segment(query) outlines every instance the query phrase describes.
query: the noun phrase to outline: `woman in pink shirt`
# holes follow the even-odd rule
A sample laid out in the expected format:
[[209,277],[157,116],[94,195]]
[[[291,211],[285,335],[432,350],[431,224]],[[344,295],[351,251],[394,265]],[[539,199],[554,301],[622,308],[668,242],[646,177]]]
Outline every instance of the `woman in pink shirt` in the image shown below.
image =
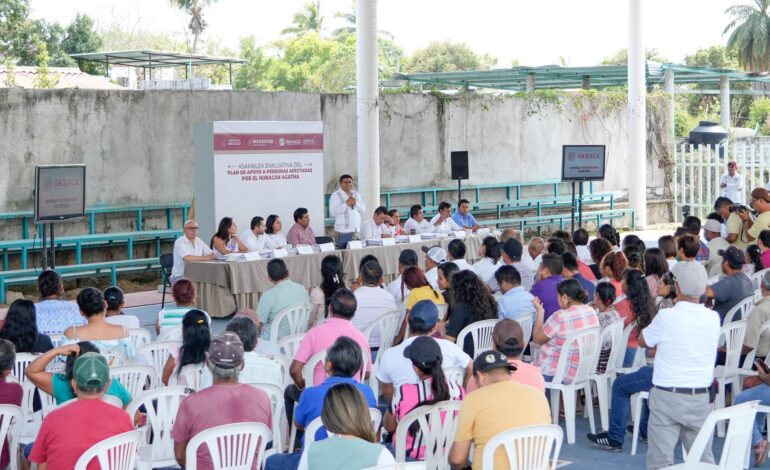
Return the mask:
[[770,267],[770,229],[761,231],[757,240],[757,244],[760,249],[761,253],[761,260],[763,268],[767,268]]

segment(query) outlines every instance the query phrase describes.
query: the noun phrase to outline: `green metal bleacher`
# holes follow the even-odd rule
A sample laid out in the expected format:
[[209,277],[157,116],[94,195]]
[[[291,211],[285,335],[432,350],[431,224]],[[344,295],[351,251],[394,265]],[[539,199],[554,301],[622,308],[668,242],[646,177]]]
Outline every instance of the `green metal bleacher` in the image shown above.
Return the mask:
[[[526,229],[539,228],[546,228],[556,226],[561,230],[569,228],[572,218],[571,213],[560,213],[525,217],[485,220],[485,224],[495,225],[498,228],[514,227],[522,231]],[[610,210],[590,211],[583,211],[582,216],[583,223],[591,222],[595,222],[597,227],[606,222],[612,223],[624,219],[628,217],[630,229],[635,230],[635,211],[632,209],[608,209]],[[578,215],[575,215],[576,224]]]

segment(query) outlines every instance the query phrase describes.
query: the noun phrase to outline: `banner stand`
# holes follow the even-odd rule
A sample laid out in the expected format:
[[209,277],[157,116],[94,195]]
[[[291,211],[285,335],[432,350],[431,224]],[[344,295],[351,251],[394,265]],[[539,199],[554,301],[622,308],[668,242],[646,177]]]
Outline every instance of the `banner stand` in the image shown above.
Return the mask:
[[[562,152],[562,182],[571,182],[571,230],[574,234],[575,226],[575,216],[577,211],[578,227],[582,227],[582,213],[583,185],[585,181],[604,181],[606,166],[606,145],[563,145]],[[579,184],[578,195],[576,199],[576,183]]]

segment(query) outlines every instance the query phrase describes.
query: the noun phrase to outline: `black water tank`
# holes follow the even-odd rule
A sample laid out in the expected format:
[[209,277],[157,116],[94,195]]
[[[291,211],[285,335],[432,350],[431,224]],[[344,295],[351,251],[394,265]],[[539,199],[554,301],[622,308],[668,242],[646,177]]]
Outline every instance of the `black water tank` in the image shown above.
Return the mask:
[[727,130],[720,126],[718,123],[710,121],[700,121],[698,126],[690,131],[689,136],[689,143],[694,145],[696,149],[700,145],[714,146],[726,144],[728,136]]

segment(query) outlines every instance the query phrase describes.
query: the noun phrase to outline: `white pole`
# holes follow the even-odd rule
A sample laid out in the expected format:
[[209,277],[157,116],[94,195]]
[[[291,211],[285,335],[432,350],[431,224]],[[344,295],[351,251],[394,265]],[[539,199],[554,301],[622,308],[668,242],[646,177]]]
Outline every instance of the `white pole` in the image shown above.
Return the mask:
[[636,212],[636,230],[644,229],[647,224],[646,211],[646,105],[645,54],[642,31],[642,0],[629,0],[629,36],[628,59],[628,121],[629,137],[628,146],[629,176],[629,197],[630,207]]
[[675,142],[675,78],[674,71],[670,69],[665,71],[664,80],[664,89],[668,99],[668,104],[669,134],[670,143],[676,151]]
[[720,120],[721,126],[728,130],[730,125],[730,90],[729,77],[723,75],[720,79]]
[[357,83],[357,148],[358,182],[360,192],[369,208],[375,208],[380,205],[379,128],[378,73],[377,30],[376,12],[377,6],[377,0],[357,0],[356,21],[357,51],[357,65],[356,69]]

